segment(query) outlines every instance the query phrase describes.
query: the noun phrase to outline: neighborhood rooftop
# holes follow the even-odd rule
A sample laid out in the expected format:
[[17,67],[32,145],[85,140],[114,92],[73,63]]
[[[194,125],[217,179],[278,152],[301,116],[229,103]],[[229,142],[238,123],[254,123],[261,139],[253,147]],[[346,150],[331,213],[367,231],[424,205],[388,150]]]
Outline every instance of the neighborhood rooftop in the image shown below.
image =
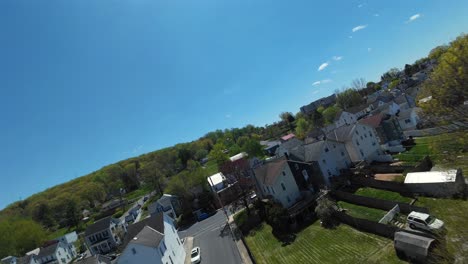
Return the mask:
[[225,176],[220,172],[208,177],[209,178],[208,181],[211,187],[212,186],[216,186],[216,185],[221,183],[225,180],[226,180]]
[[287,160],[285,156],[282,156],[282,157],[271,160],[266,162],[264,166],[261,166],[255,169],[255,173],[257,176],[262,182],[263,183],[267,185],[272,185],[275,183],[279,173],[287,163]]
[[112,218],[113,217],[109,216],[95,222],[95,223],[87,227],[85,234],[85,236],[87,236],[95,233],[104,229],[109,228]]
[[[125,238],[123,245],[122,243],[122,248],[126,247],[127,244],[133,241],[136,236],[138,238],[140,232],[147,226],[154,230],[158,232],[163,236],[164,234],[164,224],[163,213],[160,212],[155,215],[140,221],[140,222],[128,226],[127,230],[127,234]],[[148,236],[149,232],[145,232],[141,234],[141,241],[145,241]],[[158,239],[160,239],[159,236]]]

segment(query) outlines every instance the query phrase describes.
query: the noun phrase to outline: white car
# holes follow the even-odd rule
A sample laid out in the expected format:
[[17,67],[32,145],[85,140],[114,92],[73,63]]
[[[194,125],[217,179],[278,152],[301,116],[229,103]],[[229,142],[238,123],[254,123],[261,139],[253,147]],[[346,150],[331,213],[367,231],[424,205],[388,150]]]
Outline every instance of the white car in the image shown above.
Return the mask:
[[196,247],[192,249],[191,254],[191,262],[192,264],[196,264],[201,262],[201,252],[199,247]]
[[417,228],[426,230],[431,231],[439,231],[443,229],[444,227],[444,222],[428,214],[413,211],[408,215],[407,220],[408,223],[411,229],[415,229]]

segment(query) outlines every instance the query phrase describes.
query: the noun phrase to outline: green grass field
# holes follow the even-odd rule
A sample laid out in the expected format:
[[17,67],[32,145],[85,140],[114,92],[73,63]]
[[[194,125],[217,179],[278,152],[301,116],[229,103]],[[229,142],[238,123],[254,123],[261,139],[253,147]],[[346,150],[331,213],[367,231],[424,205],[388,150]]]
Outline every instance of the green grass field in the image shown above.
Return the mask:
[[358,218],[361,218],[369,220],[378,222],[387,212],[387,211],[382,210],[353,204],[341,201],[339,201],[338,204],[340,207],[347,210],[346,213],[351,216]]
[[[429,155],[433,161],[435,166],[439,168],[462,168],[463,170],[468,172],[468,131],[460,131],[462,132],[451,133],[425,137],[415,138],[416,145],[410,150],[400,154],[394,155],[394,158],[409,164],[414,165],[426,155]],[[467,177],[468,173],[465,173],[465,177]]]
[[[264,223],[259,229],[254,231],[248,236],[245,239],[255,258],[258,263],[280,263],[284,264],[293,263],[366,263],[404,263],[397,258],[393,250],[392,241],[375,235],[361,232],[354,229],[346,225],[341,225],[334,229],[325,229],[320,226],[319,221],[316,222],[299,233],[298,233],[295,241],[288,245],[284,245],[273,236],[271,227]],[[391,245],[391,251],[386,247]]]
[[381,199],[388,200],[405,203],[409,203],[412,199],[413,198],[403,196],[396,192],[394,192],[383,190],[366,187],[362,187],[364,188],[359,188],[354,194],[368,197]]

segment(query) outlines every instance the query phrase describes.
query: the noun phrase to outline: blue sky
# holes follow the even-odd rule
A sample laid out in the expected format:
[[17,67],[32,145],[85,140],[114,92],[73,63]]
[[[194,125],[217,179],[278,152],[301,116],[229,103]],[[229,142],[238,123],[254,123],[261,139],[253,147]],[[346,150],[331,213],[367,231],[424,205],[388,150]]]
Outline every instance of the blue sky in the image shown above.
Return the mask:
[[299,107],[345,86],[355,78],[362,77],[369,81],[376,81],[381,74],[392,67],[401,67],[427,54],[433,47],[450,41],[468,28],[468,1],[313,1],[158,1],[154,0],[112,1],[40,1],[0,0],[0,141],[2,149],[0,156],[1,173],[0,208],[16,200],[98,169],[107,164],[181,142],[191,141],[212,130],[243,126],[247,124],[262,125],[276,121],[281,111],[297,112]]

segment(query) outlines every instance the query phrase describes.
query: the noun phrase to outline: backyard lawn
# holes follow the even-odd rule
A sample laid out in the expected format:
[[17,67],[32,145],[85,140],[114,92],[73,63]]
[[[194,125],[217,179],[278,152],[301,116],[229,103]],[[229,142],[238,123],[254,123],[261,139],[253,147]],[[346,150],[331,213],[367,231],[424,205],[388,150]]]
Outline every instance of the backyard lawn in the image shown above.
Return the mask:
[[[422,159],[425,155],[429,155],[435,164],[436,167],[445,169],[448,168],[462,168],[463,170],[468,172],[468,132],[464,131],[444,134],[439,135],[415,138],[416,145],[410,150],[400,154],[394,155],[395,158],[410,164],[415,164]],[[465,177],[467,177],[468,173],[465,173]]]
[[[319,221],[316,222],[299,233],[298,233],[295,241],[288,245],[284,245],[273,236],[271,227],[265,223],[257,230],[252,231],[245,239],[255,258],[258,263],[335,263],[405,263],[397,258],[393,249],[391,240],[379,236],[358,231],[346,225],[341,225],[334,229],[325,229],[321,227]],[[390,244],[391,250],[387,249]]]
[[383,190],[372,188],[366,187],[362,187],[364,188],[359,188],[354,194],[359,195],[367,197],[376,198],[385,200],[389,200],[397,202],[408,203],[412,200],[412,198],[403,196],[396,192],[394,192]]
[[353,204],[341,201],[338,202],[339,207],[340,207],[347,210],[346,213],[351,216],[358,218],[366,219],[369,220],[377,222],[388,212],[383,210],[382,210]]

